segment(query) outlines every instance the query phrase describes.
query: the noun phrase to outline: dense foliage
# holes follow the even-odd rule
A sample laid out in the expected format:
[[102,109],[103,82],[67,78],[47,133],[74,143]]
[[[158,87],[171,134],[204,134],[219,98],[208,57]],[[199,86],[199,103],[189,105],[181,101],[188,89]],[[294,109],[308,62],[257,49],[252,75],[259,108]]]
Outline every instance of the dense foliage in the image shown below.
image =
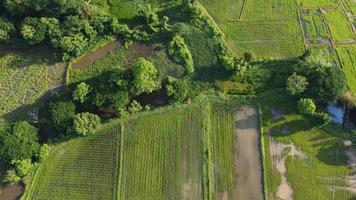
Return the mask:
[[191,53],[189,49],[185,43],[184,38],[180,37],[182,36],[176,35],[178,36],[174,36],[171,42],[169,43],[168,48],[169,55],[177,62],[182,64],[185,65],[186,69],[188,74],[192,74],[194,71],[194,65]]
[[58,102],[54,102],[50,107],[50,113],[51,119],[55,128],[59,131],[63,133],[67,132],[68,127],[71,127],[73,122],[73,118],[75,114],[76,108],[73,102],[69,101],[70,102],[59,101]]
[[143,58],[140,58],[134,65],[132,69],[133,79],[132,84],[133,82],[133,88],[134,94],[138,95],[142,93],[149,93],[158,88],[159,87],[158,76],[158,72],[155,66],[149,61]]
[[101,122],[99,116],[89,113],[85,112],[87,113],[80,113],[75,115],[74,118],[74,124],[73,122],[74,129],[77,133],[78,134],[82,136],[86,136],[95,134],[96,131],[99,127]]

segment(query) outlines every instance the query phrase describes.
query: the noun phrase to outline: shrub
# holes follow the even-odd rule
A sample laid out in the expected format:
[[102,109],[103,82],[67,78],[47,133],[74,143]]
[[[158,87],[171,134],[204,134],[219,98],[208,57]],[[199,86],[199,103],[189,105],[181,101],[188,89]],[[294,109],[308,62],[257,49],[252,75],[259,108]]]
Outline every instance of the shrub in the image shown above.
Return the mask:
[[29,174],[33,167],[33,165],[31,159],[26,159],[24,160],[16,160],[12,161],[12,163],[15,167],[16,172],[18,176],[22,177],[22,178]]
[[73,92],[73,96],[72,94],[73,100],[78,101],[81,103],[84,103],[87,99],[87,95],[89,94],[90,90],[90,86],[84,82],[81,83],[77,85],[75,90]]
[[331,120],[332,120],[330,115],[324,112],[318,112],[314,113],[312,115],[308,115],[307,119],[308,118],[313,124],[319,125],[317,126],[322,126],[327,124],[331,122]]
[[47,158],[48,157],[52,148],[52,147],[47,144],[43,144],[40,148],[38,155],[38,158],[41,163],[45,158]]
[[21,181],[21,177],[19,177],[14,169],[10,169],[12,170],[7,170],[7,171],[4,181],[6,183],[13,184],[17,183]]
[[2,160],[8,163],[12,160],[16,160],[31,159],[33,155],[37,153],[39,148],[38,137],[38,130],[27,122],[18,122],[17,124],[0,134],[0,156]]
[[46,30],[46,26],[43,24],[41,22],[38,18],[32,17],[26,17],[21,27],[21,34],[26,41],[31,45],[37,44],[41,42],[45,39]]
[[287,86],[286,88],[289,94],[294,95],[298,95],[306,91],[307,87],[309,84],[308,80],[303,76],[298,75],[295,73],[293,73],[287,80]]
[[128,110],[131,114],[132,113],[140,112],[143,108],[140,104],[140,103],[135,100],[133,100],[130,104]]
[[99,117],[99,116],[89,113],[85,112],[87,113],[82,113],[75,115],[74,120],[74,128],[77,133],[82,136],[86,136],[95,134],[97,129],[99,128],[101,121]]
[[64,132],[67,130],[67,127],[72,126],[73,118],[74,117],[76,108],[73,102],[71,101],[68,102],[60,101],[52,104],[51,103],[50,109],[50,113],[51,119],[55,128],[59,131]]
[[167,93],[171,100],[171,102],[183,102],[186,98],[188,93],[189,87],[189,86],[186,80],[182,79],[176,79],[172,77],[168,77],[168,82],[166,86],[166,89]]
[[299,112],[304,115],[311,115],[315,112],[316,108],[316,106],[313,100],[311,99],[300,99],[298,102],[297,107]]
[[15,26],[9,21],[0,17],[0,42],[8,43],[12,41],[11,40],[13,36],[16,31]]

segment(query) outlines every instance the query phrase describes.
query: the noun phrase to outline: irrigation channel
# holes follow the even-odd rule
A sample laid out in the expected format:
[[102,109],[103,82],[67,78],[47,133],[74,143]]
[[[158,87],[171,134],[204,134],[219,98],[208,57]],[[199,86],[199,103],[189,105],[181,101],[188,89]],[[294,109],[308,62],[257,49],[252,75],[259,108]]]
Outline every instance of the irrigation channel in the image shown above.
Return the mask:
[[259,128],[258,114],[255,108],[250,106],[241,106],[235,114],[235,139],[234,143],[235,151],[235,172],[234,176],[237,183],[233,191],[233,199],[263,200],[262,172],[261,161],[261,157],[259,147],[259,139],[260,137]]

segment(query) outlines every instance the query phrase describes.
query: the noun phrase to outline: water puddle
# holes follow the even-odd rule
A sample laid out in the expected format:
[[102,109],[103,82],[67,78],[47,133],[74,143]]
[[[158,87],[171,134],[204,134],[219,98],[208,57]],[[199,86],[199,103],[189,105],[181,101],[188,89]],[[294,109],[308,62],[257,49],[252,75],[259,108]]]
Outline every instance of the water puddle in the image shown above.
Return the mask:
[[345,107],[344,109],[339,103],[336,103],[329,105],[327,108],[328,113],[332,116],[332,121],[337,124],[342,125],[344,120],[345,111]]

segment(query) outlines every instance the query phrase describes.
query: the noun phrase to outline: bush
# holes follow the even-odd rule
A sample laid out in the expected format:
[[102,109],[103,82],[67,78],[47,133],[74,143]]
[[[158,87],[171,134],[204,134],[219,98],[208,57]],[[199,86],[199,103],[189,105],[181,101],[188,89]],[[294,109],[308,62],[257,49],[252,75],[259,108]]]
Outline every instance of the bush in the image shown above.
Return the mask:
[[51,119],[55,128],[59,131],[62,132],[64,132],[68,129],[66,128],[72,126],[73,120],[73,116],[74,118],[76,108],[73,102],[71,101],[68,102],[60,101],[52,104],[51,103],[50,109],[50,113]]
[[38,18],[30,17],[26,17],[21,27],[21,34],[26,41],[31,45],[37,44],[41,42],[45,39],[46,30],[46,26],[43,24],[41,22]]
[[31,159],[27,159],[23,160],[16,160],[12,161],[12,163],[15,167],[16,172],[18,176],[22,177],[22,178],[29,174],[33,168],[34,164],[33,166]]
[[300,99],[297,104],[297,107],[299,112],[304,115],[311,115],[315,112],[316,108],[316,106],[313,100],[311,99]]
[[1,133],[0,134],[0,154],[1,160],[8,163],[13,160],[17,160],[30,159],[37,153],[39,148],[38,137],[38,130],[27,122],[18,122],[17,124]]
[[306,91],[307,87],[309,84],[308,80],[303,76],[298,75],[295,73],[293,73],[287,80],[287,86],[286,88],[289,94],[293,95],[297,95],[301,94]]
[[19,177],[14,169],[10,169],[12,170],[8,170],[5,177],[4,182],[6,183],[13,184],[17,183],[21,181],[21,177]]
[[8,43],[12,41],[11,40],[13,36],[16,31],[15,26],[9,21],[0,17],[0,42]]
[[310,121],[314,124],[319,125],[317,126],[322,126],[327,124],[331,122],[331,120],[332,120],[330,115],[324,112],[317,112],[315,113],[311,114],[313,115],[308,115],[307,117],[309,120]]
[[128,111],[133,114],[134,113],[140,112],[143,108],[140,104],[140,103],[135,100],[133,100],[129,106]]
[[182,79],[176,79],[172,77],[168,77],[168,82],[166,86],[166,90],[168,95],[173,103],[176,102],[183,102],[186,98],[189,90],[189,86],[186,80]]
[[40,148],[38,155],[38,158],[41,163],[45,158],[47,158],[48,157],[52,148],[52,147],[47,144],[43,144]]
[[99,117],[99,116],[89,113],[85,112],[87,113],[82,113],[75,115],[74,120],[74,128],[77,133],[82,136],[86,136],[95,134],[97,129],[99,128],[101,121]]

